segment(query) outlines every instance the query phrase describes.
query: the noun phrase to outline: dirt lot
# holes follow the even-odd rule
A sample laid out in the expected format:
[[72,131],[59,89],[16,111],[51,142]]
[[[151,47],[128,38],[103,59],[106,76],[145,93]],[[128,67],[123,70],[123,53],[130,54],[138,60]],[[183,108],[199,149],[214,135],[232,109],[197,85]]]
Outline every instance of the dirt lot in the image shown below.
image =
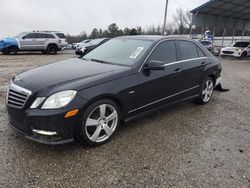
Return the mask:
[[10,78],[19,72],[38,66],[69,58],[75,57],[71,51],[64,51],[55,56],[36,54],[26,54],[11,56],[0,55],[0,183],[0,187],[129,187],[250,187],[250,60],[244,60],[238,61],[230,59],[222,60],[223,70],[223,86],[229,88],[230,92],[224,93],[216,92],[211,102],[205,106],[201,106],[188,102],[169,107],[162,111],[124,125],[108,144],[97,148],[86,148],[76,143],[60,146],[48,146],[35,143],[24,138],[9,127],[6,120],[4,98],[6,87]]

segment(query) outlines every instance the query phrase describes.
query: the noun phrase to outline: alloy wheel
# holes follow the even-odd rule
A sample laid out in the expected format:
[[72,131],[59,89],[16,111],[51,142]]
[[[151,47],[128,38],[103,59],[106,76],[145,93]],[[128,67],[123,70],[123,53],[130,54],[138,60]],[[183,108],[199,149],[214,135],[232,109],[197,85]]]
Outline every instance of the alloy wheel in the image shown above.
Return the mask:
[[90,140],[93,142],[98,143],[103,142],[110,138],[116,129],[118,122],[118,114],[116,110],[112,105],[108,104],[102,104],[98,106],[89,114],[89,115],[86,121],[85,126],[85,131],[88,138]]
[[207,103],[211,98],[213,93],[214,87],[213,81],[210,79],[208,79],[205,84],[204,88],[202,92],[202,98],[203,102]]

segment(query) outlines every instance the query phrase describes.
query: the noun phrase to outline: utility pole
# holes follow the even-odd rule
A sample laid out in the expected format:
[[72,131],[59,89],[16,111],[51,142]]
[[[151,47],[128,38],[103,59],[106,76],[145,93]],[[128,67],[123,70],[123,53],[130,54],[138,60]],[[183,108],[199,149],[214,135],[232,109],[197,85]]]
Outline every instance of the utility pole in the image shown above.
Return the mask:
[[163,30],[163,35],[167,34],[166,33],[166,24],[167,20],[168,6],[168,0],[166,0],[165,11],[164,19]]

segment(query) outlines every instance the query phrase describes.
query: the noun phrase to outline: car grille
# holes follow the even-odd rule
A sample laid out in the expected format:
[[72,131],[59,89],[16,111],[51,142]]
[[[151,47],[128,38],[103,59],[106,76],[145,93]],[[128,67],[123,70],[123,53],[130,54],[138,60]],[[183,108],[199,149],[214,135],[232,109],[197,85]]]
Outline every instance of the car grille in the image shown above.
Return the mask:
[[7,105],[16,108],[23,108],[26,103],[28,99],[32,92],[26,89],[16,85],[15,85],[12,81],[8,91],[7,96]]
[[233,54],[235,52],[229,51],[223,51],[224,54]]

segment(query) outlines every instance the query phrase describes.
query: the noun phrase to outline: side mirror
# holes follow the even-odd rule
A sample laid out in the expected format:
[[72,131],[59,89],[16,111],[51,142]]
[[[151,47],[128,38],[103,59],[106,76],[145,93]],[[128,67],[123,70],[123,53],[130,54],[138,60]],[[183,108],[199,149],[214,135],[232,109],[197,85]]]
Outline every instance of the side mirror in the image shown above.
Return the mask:
[[146,68],[150,70],[165,70],[165,67],[163,62],[155,60],[150,60],[147,64],[145,68]]

